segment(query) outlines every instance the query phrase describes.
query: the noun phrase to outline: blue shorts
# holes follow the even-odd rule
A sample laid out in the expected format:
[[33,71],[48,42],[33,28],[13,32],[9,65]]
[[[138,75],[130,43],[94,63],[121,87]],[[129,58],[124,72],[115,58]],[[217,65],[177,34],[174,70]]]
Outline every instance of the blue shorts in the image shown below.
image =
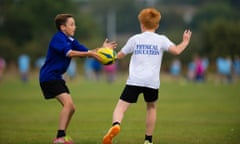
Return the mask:
[[54,98],[58,95],[62,93],[70,93],[68,87],[66,85],[64,80],[50,80],[52,81],[42,82],[40,83],[41,89],[43,94],[45,98],[46,99],[50,99]]
[[140,94],[143,93],[144,98],[145,102],[155,102],[158,98],[158,89],[149,88],[147,87],[142,87],[138,86],[126,85],[120,97],[121,100],[131,103],[136,103]]

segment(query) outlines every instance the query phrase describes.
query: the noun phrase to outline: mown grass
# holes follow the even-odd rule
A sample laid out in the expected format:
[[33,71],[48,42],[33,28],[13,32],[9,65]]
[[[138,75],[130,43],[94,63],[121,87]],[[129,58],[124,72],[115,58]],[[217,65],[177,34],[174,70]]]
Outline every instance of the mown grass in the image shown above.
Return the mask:
[[[204,83],[188,83],[183,80],[178,81],[174,81],[162,75],[161,87],[159,92],[160,96],[158,103],[158,117],[154,137],[154,144],[238,144],[240,141],[240,83],[226,84],[217,84],[212,81]],[[37,76],[33,75],[28,83],[24,84],[15,76],[7,76],[0,84],[0,142],[6,144],[49,144],[55,135],[58,123],[59,112],[61,108],[60,104],[55,100],[44,100],[39,87]],[[126,76],[121,76],[115,83],[109,84],[103,80],[98,82],[94,81],[87,81],[80,77],[75,80],[67,82],[71,93],[77,107],[77,109],[69,127],[68,132],[72,137],[76,144],[100,144],[103,136],[111,124],[112,112],[124,86]],[[122,131],[114,140],[113,144],[142,144],[144,139],[145,129],[145,105],[142,97],[140,97],[138,103],[131,106],[124,118],[122,125]]]

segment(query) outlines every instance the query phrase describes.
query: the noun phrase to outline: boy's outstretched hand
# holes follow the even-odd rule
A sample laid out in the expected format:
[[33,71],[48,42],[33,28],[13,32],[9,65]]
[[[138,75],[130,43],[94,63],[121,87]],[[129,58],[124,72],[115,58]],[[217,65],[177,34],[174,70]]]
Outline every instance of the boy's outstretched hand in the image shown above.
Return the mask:
[[184,31],[183,36],[183,41],[187,46],[189,43],[191,38],[192,32],[188,29]]
[[106,47],[114,49],[117,47],[117,43],[114,41],[110,41],[107,39],[105,39],[105,40],[102,47]]

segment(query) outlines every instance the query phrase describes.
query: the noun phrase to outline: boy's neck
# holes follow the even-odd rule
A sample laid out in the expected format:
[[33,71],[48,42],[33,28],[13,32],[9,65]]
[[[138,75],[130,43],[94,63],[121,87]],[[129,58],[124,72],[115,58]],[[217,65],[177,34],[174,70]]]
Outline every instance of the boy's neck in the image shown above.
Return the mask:
[[142,33],[145,32],[155,32],[157,30],[155,28],[151,29],[147,29],[143,24],[139,24],[141,25],[141,29]]
[[149,29],[147,30],[142,30],[142,32],[155,32],[155,29],[150,29],[152,30]]

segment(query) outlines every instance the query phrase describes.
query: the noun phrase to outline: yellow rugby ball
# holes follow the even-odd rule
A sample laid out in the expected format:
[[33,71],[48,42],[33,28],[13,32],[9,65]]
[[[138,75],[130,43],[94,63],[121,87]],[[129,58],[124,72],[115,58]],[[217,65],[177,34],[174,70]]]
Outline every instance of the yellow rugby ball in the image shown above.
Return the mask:
[[104,65],[109,65],[114,63],[116,58],[116,53],[113,49],[109,48],[99,48],[97,52],[98,55],[101,59],[101,63]]

